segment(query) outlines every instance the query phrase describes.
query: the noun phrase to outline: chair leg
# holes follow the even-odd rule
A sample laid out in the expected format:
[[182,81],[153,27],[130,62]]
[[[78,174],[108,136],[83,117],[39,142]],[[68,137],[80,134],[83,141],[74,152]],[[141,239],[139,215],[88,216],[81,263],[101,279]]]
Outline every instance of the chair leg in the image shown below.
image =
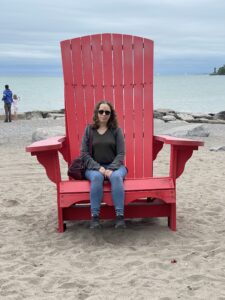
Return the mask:
[[64,224],[63,219],[63,209],[59,207],[58,208],[58,231],[59,233],[63,233],[64,232],[66,228],[66,224]]
[[174,204],[171,204],[170,211],[170,217],[168,217],[168,225],[172,231],[176,231],[176,203],[172,203]]

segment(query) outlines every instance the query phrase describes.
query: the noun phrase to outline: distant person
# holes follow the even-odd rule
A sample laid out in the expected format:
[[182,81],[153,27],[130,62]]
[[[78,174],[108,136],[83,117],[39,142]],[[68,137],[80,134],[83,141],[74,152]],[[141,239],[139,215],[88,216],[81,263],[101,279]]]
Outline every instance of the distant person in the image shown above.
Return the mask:
[[11,107],[13,100],[12,95],[13,95],[11,90],[9,89],[9,85],[5,85],[5,90],[3,92],[3,96],[2,100],[4,101],[5,117],[5,121],[3,122],[11,122]]
[[18,102],[20,101],[20,97],[15,94],[13,96],[13,100],[12,104],[14,116],[14,120],[17,120],[18,106]]

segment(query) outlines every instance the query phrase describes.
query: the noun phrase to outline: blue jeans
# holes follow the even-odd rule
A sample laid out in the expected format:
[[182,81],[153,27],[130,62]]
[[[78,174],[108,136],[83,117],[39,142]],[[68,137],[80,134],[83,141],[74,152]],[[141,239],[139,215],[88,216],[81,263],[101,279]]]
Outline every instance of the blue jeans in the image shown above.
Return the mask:
[[[113,172],[110,177],[109,180],[111,184],[111,190],[114,207],[115,207],[116,215],[123,215],[124,213],[124,191],[123,180],[125,177],[127,173],[127,169],[122,165],[118,170],[113,171]],[[92,216],[99,215],[101,202],[103,197],[103,187],[104,177],[99,171],[93,170],[86,170],[85,172],[85,176],[91,183],[90,194],[91,212]],[[107,169],[107,165],[103,165],[106,169]]]

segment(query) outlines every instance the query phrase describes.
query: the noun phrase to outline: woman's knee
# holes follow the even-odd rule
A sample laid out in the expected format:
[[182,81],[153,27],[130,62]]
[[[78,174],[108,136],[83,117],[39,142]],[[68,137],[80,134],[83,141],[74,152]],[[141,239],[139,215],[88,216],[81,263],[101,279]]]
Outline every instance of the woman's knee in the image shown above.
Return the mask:
[[98,181],[99,183],[103,182],[104,178],[104,176],[99,172],[95,170],[86,170],[85,175],[86,179],[88,179],[91,183],[93,182],[97,183]]
[[110,182],[113,183],[119,183],[123,182],[123,178],[122,178],[121,174],[115,171],[114,171],[110,177]]
[[92,174],[91,178],[91,182],[96,183],[102,183],[104,179],[104,177],[100,172],[96,171]]

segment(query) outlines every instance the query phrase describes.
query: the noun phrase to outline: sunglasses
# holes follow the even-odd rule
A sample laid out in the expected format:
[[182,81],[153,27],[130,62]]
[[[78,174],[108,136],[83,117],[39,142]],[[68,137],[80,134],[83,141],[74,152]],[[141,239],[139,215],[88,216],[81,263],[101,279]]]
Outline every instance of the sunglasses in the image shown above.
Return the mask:
[[105,115],[109,116],[111,113],[110,111],[106,110],[100,110],[97,112],[101,115],[103,115],[105,112]]

